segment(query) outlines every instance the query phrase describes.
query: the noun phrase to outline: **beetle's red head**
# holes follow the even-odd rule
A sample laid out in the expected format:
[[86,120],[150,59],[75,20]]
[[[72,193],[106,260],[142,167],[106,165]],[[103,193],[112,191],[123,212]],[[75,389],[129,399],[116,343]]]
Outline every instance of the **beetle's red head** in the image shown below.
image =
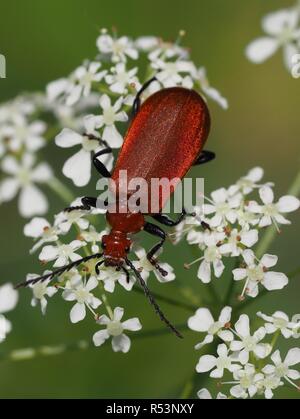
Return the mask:
[[102,241],[102,245],[104,253],[104,262],[105,266],[110,266],[121,267],[123,264],[127,255],[130,250],[131,240],[127,238],[126,234],[119,232],[112,232],[109,234],[103,236]]

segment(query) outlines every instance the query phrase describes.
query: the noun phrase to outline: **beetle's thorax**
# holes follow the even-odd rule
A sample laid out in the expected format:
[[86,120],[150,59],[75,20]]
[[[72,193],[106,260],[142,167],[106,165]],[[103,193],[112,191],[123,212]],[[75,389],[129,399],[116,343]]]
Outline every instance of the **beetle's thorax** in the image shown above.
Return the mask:
[[140,213],[115,213],[108,211],[106,216],[107,220],[111,227],[110,233],[102,237],[102,243],[104,254],[105,266],[122,266],[130,249],[132,242],[128,236],[128,234],[136,233],[142,229],[145,223],[144,216]]

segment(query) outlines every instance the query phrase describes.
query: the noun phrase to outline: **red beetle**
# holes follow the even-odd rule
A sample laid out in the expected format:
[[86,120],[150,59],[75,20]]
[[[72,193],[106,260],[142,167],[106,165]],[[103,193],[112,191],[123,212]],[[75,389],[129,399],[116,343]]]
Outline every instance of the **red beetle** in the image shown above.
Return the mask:
[[[97,153],[93,157],[93,163],[99,173],[103,176],[114,180],[118,190],[119,186],[119,175],[121,171],[127,171],[127,180],[142,178],[150,185],[152,178],[166,178],[170,181],[175,178],[183,178],[192,165],[201,164],[214,159],[214,153],[202,150],[209,133],[210,123],[209,111],[205,102],[196,91],[180,87],[176,87],[163,89],[152,95],[141,105],[141,95],[144,91],[155,78],[146,83],[138,93],[134,103],[132,120],[126,135],[114,169],[112,175],[98,158],[102,155],[112,152],[111,148],[106,143],[106,148]],[[112,230],[108,235],[103,236],[102,242],[103,252],[83,258],[48,274],[26,282],[20,285],[27,285],[51,279],[76,266],[93,258],[101,259],[95,266],[97,274],[101,264],[114,267],[125,272],[129,281],[128,266],[133,270],[151,303],[162,320],[180,337],[182,336],[163,314],[143,279],[127,256],[130,250],[132,242],[129,236],[142,230],[158,237],[159,241],[147,254],[148,259],[162,275],[167,275],[155,258],[155,254],[162,247],[167,235],[160,227],[145,220],[145,215],[149,215],[157,221],[167,226],[175,226],[181,222],[186,214],[185,209],[175,222],[166,215],[161,213],[166,197],[159,196],[159,212],[144,214],[137,211],[123,211],[123,202],[119,202],[118,211],[111,212],[108,205],[106,219]],[[79,210],[89,210],[93,207],[97,207],[97,198],[83,197],[81,206],[66,208],[66,211]],[[127,197],[133,192],[128,190]]]

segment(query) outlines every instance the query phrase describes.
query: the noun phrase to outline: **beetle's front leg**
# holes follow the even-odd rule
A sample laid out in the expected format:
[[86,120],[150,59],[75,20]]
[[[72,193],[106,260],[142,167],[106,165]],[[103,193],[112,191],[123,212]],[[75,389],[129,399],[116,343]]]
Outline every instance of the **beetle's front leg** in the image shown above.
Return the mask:
[[157,79],[158,78],[154,77],[152,78],[146,82],[144,84],[138,92],[135,98],[132,109],[132,117],[134,117],[137,113],[139,110],[141,103],[141,96],[145,90],[149,87],[152,82],[157,81]]
[[166,234],[160,227],[148,222],[144,224],[144,231],[145,231],[152,235],[159,237],[161,240],[155,245],[153,247],[147,254],[147,258],[152,265],[160,272],[162,276],[167,276],[168,273],[163,269],[160,267],[157,261],[154,257],[155,253],[162,247],[166,239]]
[[91,197],[84,197],[81,199],[82,205],[68,207],[64,209],[65,212],[69,212],[77,210],[89,210],[92,208],[97,208],[97,198]]
[[106,178],[110,178],[111,176],[111,174],[105,166],[98,158],[99,157],[106,154],[112,153],[112,149],[108,146],[106,148],[101,150],[93,155],[93,163],[95,167],[99,174]]

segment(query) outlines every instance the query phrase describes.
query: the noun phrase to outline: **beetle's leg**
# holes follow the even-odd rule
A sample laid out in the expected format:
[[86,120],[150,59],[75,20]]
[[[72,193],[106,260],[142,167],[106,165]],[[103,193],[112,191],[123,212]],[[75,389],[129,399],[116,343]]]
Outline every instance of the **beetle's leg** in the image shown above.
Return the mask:
[[92,208],[97,208],[97,198],[91,197],[84,197],[81,199],[82,205],[68,207],[64,209],[65,212],[69,212],[77,210],[89,210]]
[[153,246],[149,252],[147,254],[147,258],[152,265],[160,272],[162,276],[167,276],[168,273],[163,269],[160,267],[157,261],[154,257],[155,253],[162,247],[166,239],[166,234],[160,227],[148,222],[146,222],[144,226],[144,231],[148,232],[150,234],[159,237],[161,240],[157,244]]
[[145,82],[144,84],[139,91],[136,96],[133,104],[132,113],[132,117],[134,117],[137,113],[139,110],[141,103],[141,96],[145,90],[149,87],[152,82],[157,81],[157,79],[158,78],[154,77]]
[[103,202],[102,200],[101,205],[101,207],[100,208],[99,202],[100,202],[97,198],[91,197],[84,197],[81,199],[82,205],[68,207],[64,209],[65,212],[69,212],[77,210],[84,210],[88,211],[92,208],[106,209],[108,204],[108,202],[107,200]]
[[152,218],[164,225],[172,227],[176,226],[181,223],[181,221],[185,218],[187,214],[184,208],[183,208],[181,213],[177,220],[172,220],[168,215],[159,213],[159,214],[152,215]]
[[200,154],[197,159],[193,164],[194,166],[197,165],[203,164],[208,162],[212,160],[217,156],[214,155],[216,154],[210,151],[204,150],[200,153]]
[[109,172],[105,166],[98,158],[99,157],[106,154],[112,153],[112,149],[108,146],[106,148],[101,150],[93,155],[93,163],[95,167],[99,174],[106,178],[110,178],[111,177],[111,173]]

